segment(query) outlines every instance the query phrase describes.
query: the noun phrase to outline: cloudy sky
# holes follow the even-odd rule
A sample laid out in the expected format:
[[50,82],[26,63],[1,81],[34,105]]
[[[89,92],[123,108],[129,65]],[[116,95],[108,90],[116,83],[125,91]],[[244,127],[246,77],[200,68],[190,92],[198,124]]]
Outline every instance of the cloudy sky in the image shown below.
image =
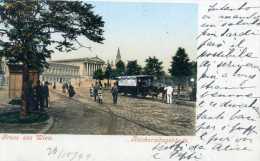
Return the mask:
[[105,21],[104,34],[105,39],[104,44],[96,44],[84,39],[80,39],[84,45],[93,47],[91,51],[85,48],[82,48],[76,51],[69,53],[55,53],[52,58],[54,60],[58,59],[77,58],[97,56],[106,61],[109,60],[115,60],[117,48],[120,48],[121,54],[123,61],[132,60],[137,59],[139,64],[144,65],[144,60],[150,56],[155,56],[164,62],[164,70],[168,69],[171,61],[171,57],[175,54],[178,47],[184,47],[190,58],[190,59],[195,60],[196,56],[196,42],[195,38],[197,33],[198,26],[197,21],[198,8],[197,4],[185,3],[186,4],[178,3],[152,3],[102,2],[87,2],[95,5],[94,12],[102,16],[104,21]]

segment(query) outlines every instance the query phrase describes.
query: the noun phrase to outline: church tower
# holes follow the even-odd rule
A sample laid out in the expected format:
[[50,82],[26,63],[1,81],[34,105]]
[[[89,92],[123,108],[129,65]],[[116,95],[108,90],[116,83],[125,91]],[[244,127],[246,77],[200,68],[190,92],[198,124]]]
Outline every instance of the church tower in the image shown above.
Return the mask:
[[121,59],[120,49],[118,48],[116,57],[115,64],[116,65]]

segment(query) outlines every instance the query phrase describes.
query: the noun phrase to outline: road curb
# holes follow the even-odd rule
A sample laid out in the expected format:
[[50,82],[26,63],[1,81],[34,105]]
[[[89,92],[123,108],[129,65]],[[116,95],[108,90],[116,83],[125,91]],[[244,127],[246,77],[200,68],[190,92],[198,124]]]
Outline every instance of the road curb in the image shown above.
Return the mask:
[[50,118],[46,121],[47,125],[42,129],[38,132],[36,133],[41,134],[45,134],[46,133],[53,127],[54,123],[54,118],[51,116],[48,117]]

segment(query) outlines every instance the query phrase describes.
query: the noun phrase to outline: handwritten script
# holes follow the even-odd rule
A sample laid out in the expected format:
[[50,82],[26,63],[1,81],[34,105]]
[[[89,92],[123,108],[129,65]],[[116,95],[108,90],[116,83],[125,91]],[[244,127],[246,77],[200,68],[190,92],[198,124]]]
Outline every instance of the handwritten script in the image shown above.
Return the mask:
[[208,148],[215,151],[250,151],[252,150],[250,145],[254,143],[254,139],[258,134],[256,121],[259,120],[260,115],[259,110],[259,87],[256,86],[259,80],[259,74],[260,70],[259,61],[260,15],[259,13],[260,5],[247,2],[237,3],[219,3],[215,2],[208,5],[202,12],[200,19],[200,32],[198,36],[198,93],[197,134],[206,146]]
[[[216,158],[216,160],[223,160],[224,156],[216,154],[223,154],[232,153],[232,155],[241,154],[245,155],[255,150],[255,154],[258,149],[254,149],[259,140],[259,127],[260,109],[259,110],[260,94],[259,83],[260,63],[259,59],[260,55],[260,2],[249,2],[229,1],[233,3],[223,2],[211,2],[200,4],[199,15],[199,32],[197,37],[198,43],[197,47],[198,53],[197,60],[198,64],[197,101],[197,115],[196,136],[200,139],[199,144],[190,145],[179,142],[171,145],[157,144],[152,148],[155,160],[162,152],[168,152],[167,156],[171,159],[182,160],[209,160],[208,155],[213,154],[219,157],[223,159]],[[258,160],[253,158],[246,160]]]

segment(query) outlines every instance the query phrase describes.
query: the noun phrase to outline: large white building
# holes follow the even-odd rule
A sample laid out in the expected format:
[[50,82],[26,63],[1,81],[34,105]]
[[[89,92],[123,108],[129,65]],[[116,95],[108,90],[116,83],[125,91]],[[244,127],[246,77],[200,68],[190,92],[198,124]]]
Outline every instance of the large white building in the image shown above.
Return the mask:
[[66,82],[70,82],[74,80],[83,80],[92,79],[93,75],[94,72],[99,69],[103,69],[105,64],[103,60],[96,56],[97,57],[87,58],[67,59],[51,61],[49,61],[49,68],[45,69],[43,73],[41,75],[41,80],[46,81],[53,82],[57,82],[61,83]]

